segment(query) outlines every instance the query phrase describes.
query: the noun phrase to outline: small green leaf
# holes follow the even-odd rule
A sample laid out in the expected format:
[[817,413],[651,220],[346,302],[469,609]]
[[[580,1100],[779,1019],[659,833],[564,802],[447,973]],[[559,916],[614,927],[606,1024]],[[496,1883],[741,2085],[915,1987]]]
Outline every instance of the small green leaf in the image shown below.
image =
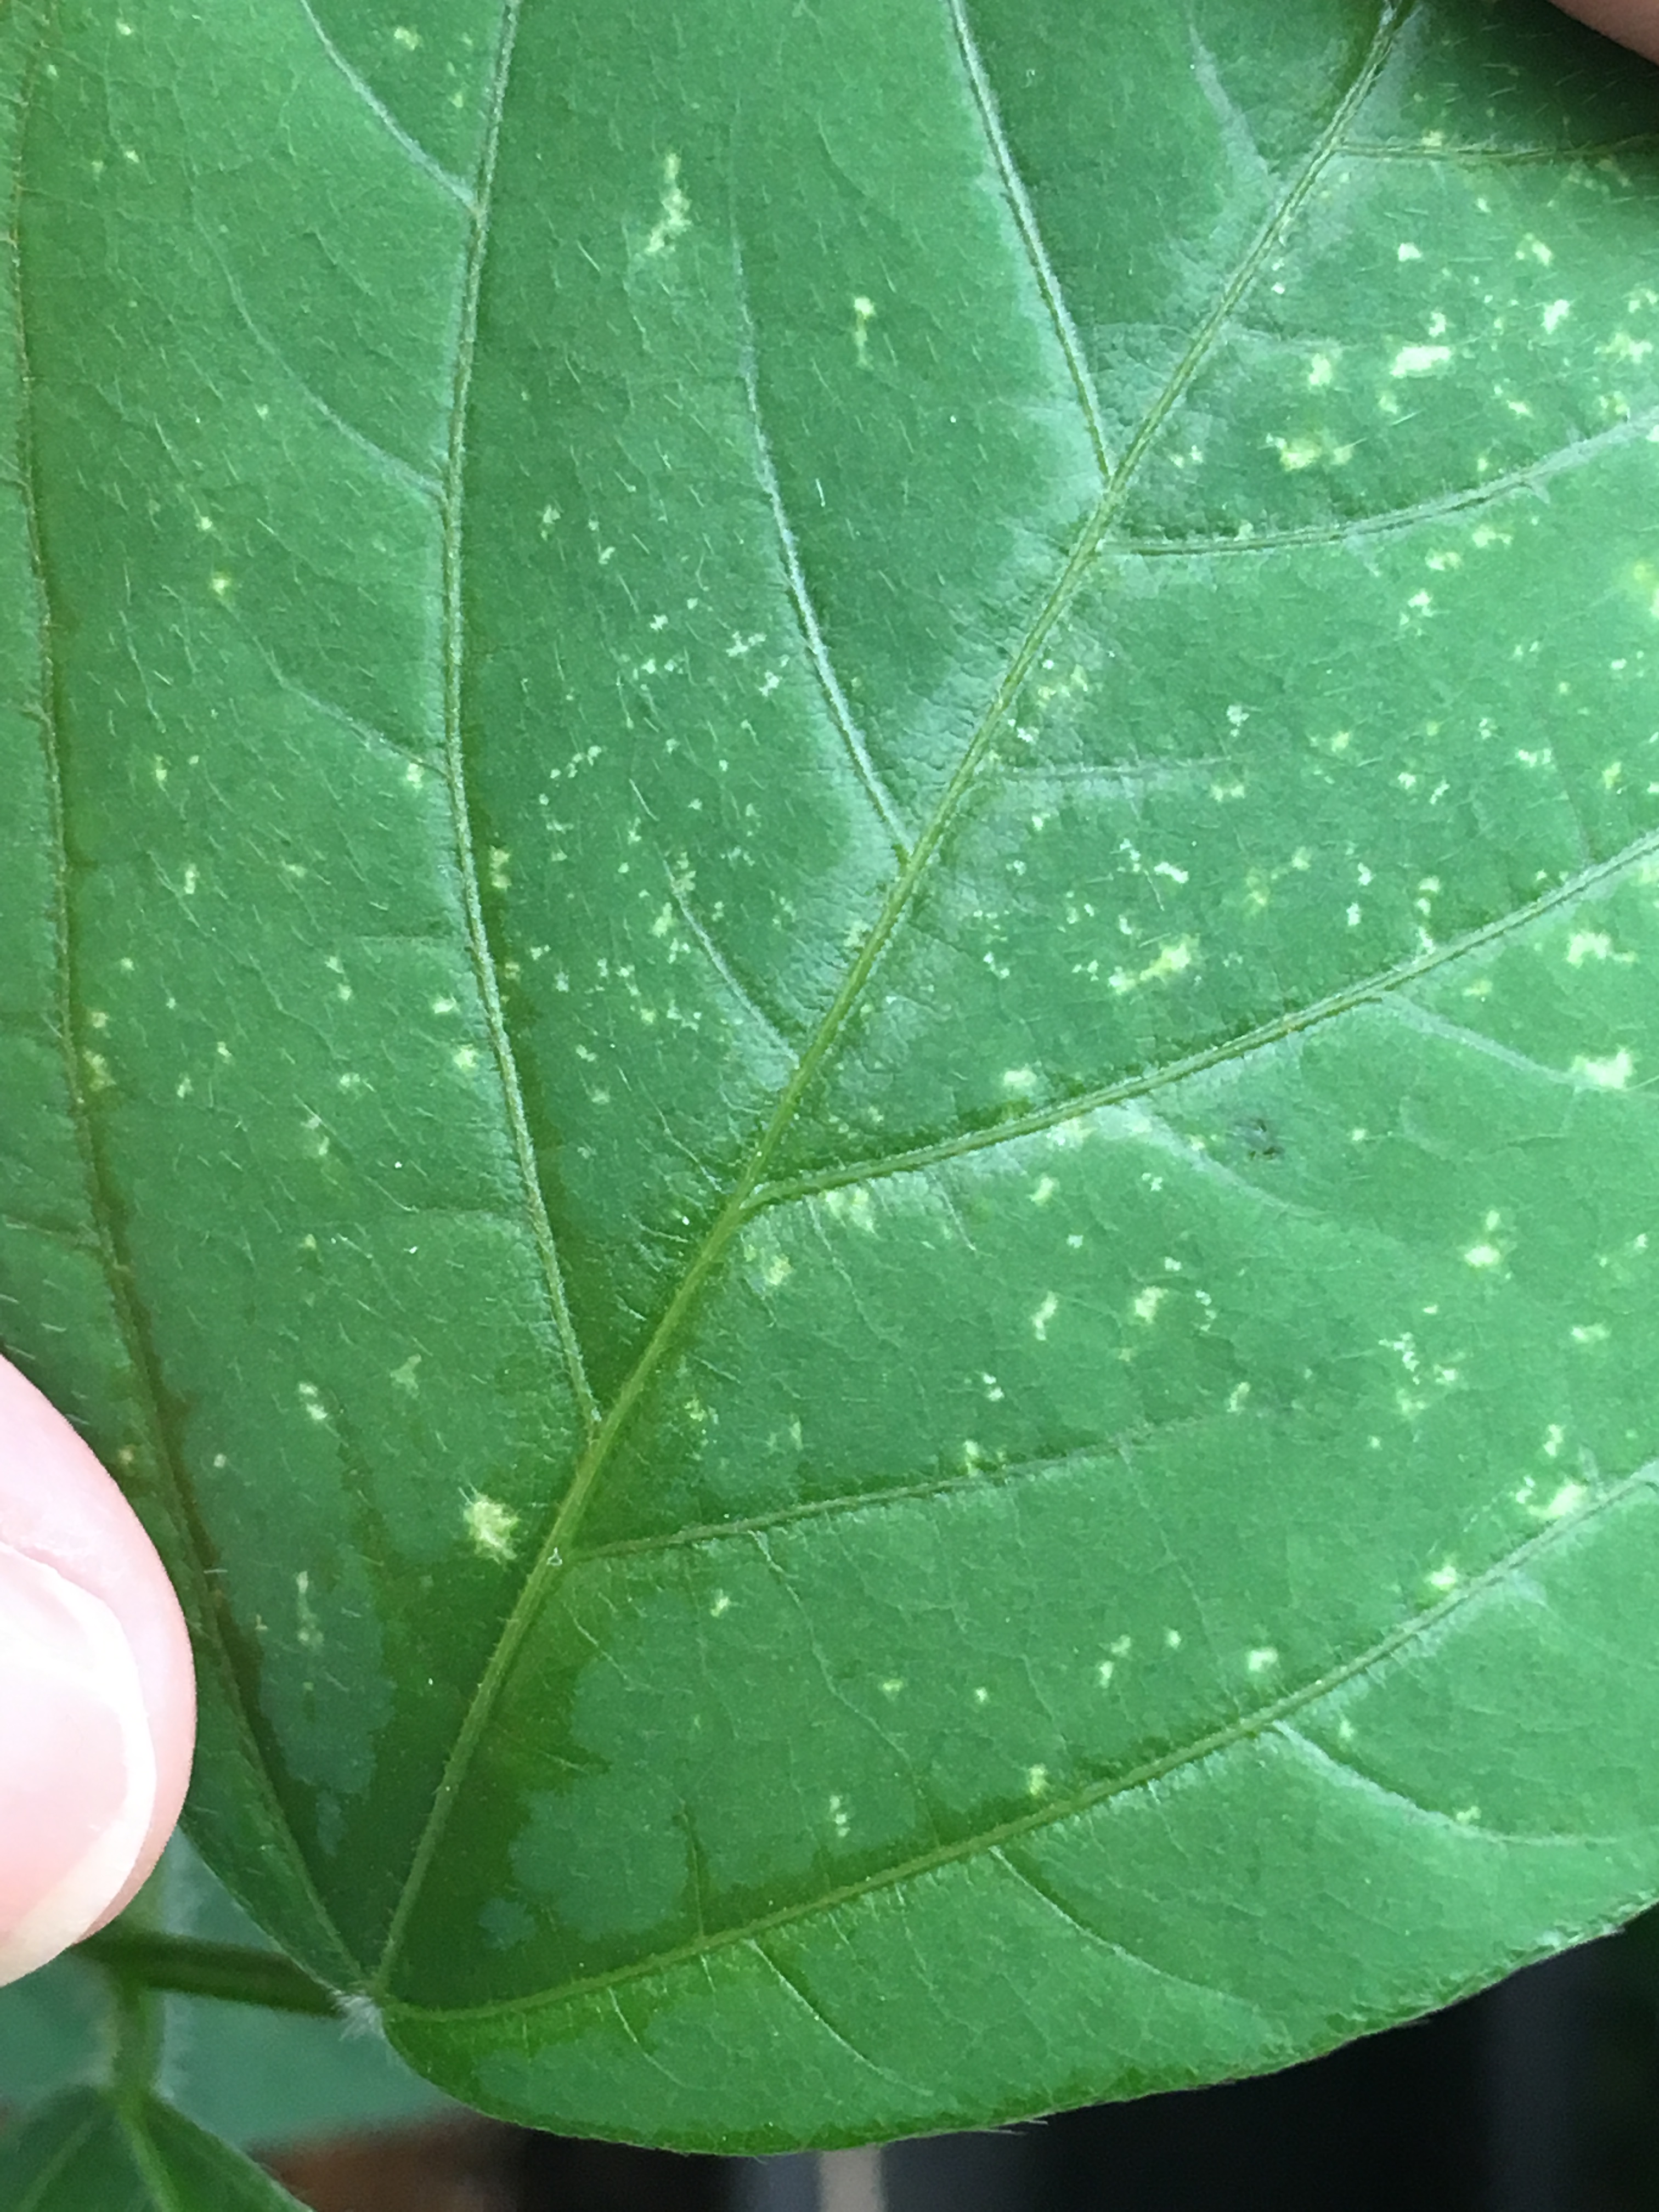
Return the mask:
[[70,1958],[60,1961],[0,1990],[0,2106],[15,2113],[65,2087],[100,2080],[107,2064],[109,2029],[107,1984],[91,1963]]
[[[133,1911],[88,1945],[0,1991],[0,2106],[23,2109],[69,2083],[98,2083],[108,2075],[113,2037],[112,1967],[168,1993],[160,1996],[158,2075],[170,2102],[210,2133],[259,2150],[330,2133],[386,2125],[441,2110],[440,2095],[401,2063],[380,2037],[338,2017],[309,2018],[266,2010],[264,2003],[313,2002],[321,1996],[265,1940],[179,1836]],[[235,1988],[261,2003],[178,1994],[181,1965],[196,1990]],[[267,1987],[257,1971],[264,1960],[283,1978]]]
[[58,2098],[0,2142],[0,2200],[10,2212],[294,2212],[295,2200],[257,2167],[158,2100],[117,2100],[92,2091],[76,2091]]
[[1424,2008],[1630,1912],[1659,1891],[1653,1595],[1659,1572],[1659,165],[1650,72],[1524,0],[936,0],[455,1],[15,0],[0,21],[18,202],[0,414],[17,432],[0,542],[0,777],[15,866],[0,882],[0,1309],[8,1344],[94,1435],[166,1545],[197,1630],[205,1716],[193,1832],[245,1904],[329,1986],[368,1992],[400,2050],[459,2095],[541,2124],[720,2148],[883,2136],[1269,2068]]

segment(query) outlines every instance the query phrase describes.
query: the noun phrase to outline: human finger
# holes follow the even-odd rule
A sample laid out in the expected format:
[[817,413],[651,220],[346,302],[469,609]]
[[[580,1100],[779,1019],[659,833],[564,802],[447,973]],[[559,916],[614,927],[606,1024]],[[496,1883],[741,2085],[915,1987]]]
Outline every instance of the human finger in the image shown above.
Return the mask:
[[1659,0],[1558,0],[1558,3],[1577,18],[1653,60],[1659,60]]
[[194,1682],[187,1634],[173,1589],[137,1516],[74,1429],[16,1370],[0,1359],[0,1984],[30,1972],[121,1910],[151,1870],[177,1820],[188,1779],[195,1725]]

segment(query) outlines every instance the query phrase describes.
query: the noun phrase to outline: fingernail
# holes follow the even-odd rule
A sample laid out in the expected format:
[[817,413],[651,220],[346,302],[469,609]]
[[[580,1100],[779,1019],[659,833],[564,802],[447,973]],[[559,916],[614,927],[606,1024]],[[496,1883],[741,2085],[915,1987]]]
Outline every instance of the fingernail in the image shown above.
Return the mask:
[[156,1805],[157,1765],[139,1674],[131,1646],[109,1606],[44,1563],[0,1543],[0,1985],[34,1969],[86,1933],[115,1900],[137,1864]]

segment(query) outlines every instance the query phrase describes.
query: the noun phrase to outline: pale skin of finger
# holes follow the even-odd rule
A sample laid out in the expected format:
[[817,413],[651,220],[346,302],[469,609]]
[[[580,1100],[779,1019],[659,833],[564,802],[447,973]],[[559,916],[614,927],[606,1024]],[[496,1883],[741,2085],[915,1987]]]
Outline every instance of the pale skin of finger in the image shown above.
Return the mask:
[[1569,13],[1652,60],[1659,61],[1659,0],[1557,0]]
[[195,1734],[195,1687],[188,1638],[176,1597],[149,1538],[118,1488],[72,1428],[15,1370],[0,1359],[0,1984],[29,1972],[121,1910],[150,1873],[179,1816],[188,1780]]

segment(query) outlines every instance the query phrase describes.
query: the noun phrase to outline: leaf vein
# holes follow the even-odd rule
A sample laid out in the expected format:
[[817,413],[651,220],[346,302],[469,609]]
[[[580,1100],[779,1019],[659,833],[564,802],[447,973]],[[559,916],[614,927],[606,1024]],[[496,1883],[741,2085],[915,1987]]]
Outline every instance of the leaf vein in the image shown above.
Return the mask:
[[1575,1516],[1533,1533],[1446,1596],[1402,1622],[1352,1656],[1268,1702],[1129,1770],[1048,1801],[1038,1808],[885,1868],[811,1899],[793,1903],[661,1953],[526,1996],[433,2014],[419,2006],[392,2004],[387,2011],[401,2019],[436,2018],[446,2024],[508,2018],[573,2002],[706,1960],[710,1954],[818,1917],[945,1868],[1084,1817],[1278,1730],[1283,1723],[1428,1638],[1479,1601],[1504,1589],[1521,1571],[1640,1493],[1659,1500],[1659,1462],[1655,1460],[1616,1482]]
[[813,2021],[823,2029],[836,2043],[871,2071],[914,2094],[918,2084],[879,2063],[860,2046],[836,2024],[812,1997],[797,1977],[787,1970],[771,1953],[758,1936],[745,1947],[757,1955],[801,2005]]
[[1120,1960],[1153,1976],[1157,1980],[1245,2014],[1258,2028],[1265,2030],[1270,2026],[1267,2015],[1254,2002],[1231,1991],[1176,1973],[1101,1932],[1079,1917],[1032,1873],[1018,1864],[1002,1846],[994,1846],[988,1855],[1007,1871],[1012,1879],[1057,1916],[1069,1929]]
[[473,969],[507,1114],[515,1164],[552,1319],[575,1404],[590,1434],[597,1425],[597,1409],[572,1316],[546,1204],[484,911],[473,842],[463,726],[465,628],[463,550],[467,422],[500,131],[523,0],[504,0],[476,190],[467,201],[473,217],[463,278],[462,301],[440,509],[442,521],[444,775],[449,801],[468,955]]
[[670,896],[686,927],[733,999],[788,1061],[793,1061],[796,1049],[730,964],[730,961],[690,903],[681,880],[671,872],[667,885]]
[[398,119],[368,81],[338,48],[322,23],[309,0],[295,0],[330,64],[412,162],[471,212],[477,212],[476,195],[465,182],[444,167]]
[[1392,994],[1449,963],[1492,945],[1614,881],[1659,853],[1659,830],[1644,834],[1607,860],[1581,871],[1537,900],[1397,964],[1185,1056],[981,1127],[964,1129],[934,1142],[755,1187],[748,1215],[850,1185],[921,1170],[969,1154],[1002,1146],[1115,1105],[1152,1095],[1225,1063],[1249,1060],[1290,1039],[1367,1006],[1393,1003]]
[[1529,1833],[1490,1828],[1475,1819],[1462,1819],[1422,1802],[1398,1786],[1384,1783],[1322,1746],[1286,1721],[1275,1725],[1272,1733],[1292,1747],[1310,1765],[1322,1771],[1332,1784],[1389,1803],[1415,1820],[1508,1848],[1541,1850],[1613,1845],[1619,1839],[1612,1835]]
[[433,500],[441,496],[441,487],[435,478],[383,446],[340,413],[306,379],[263,325],[246,301],[240,280],[218,241],[210,238],[208,244],[223,274],[230,301],[238,318],[253,341],[288,380],[308,407],[325,422],[388,476]]
[[1103,484],[1110,485],[1113,471],[1103,412],[1079,338],[1048,254],[1034,207],[1007,139],[988,70],[961,0],[944,0],[981,125],[1040,294],[1052,323],[1081,407]]
[[1428,145],[1424,143],[1351,142],[1344,149],[1347,156],[1365,161],[1414,161],[1427,163],[1483,163],[1497,166],[1526,166],[1552,162],[1561,163],[1597,161],[1613,158],[1622,153],[1647,151],[1659,146],[1659,134],[1643,133],[1596,143],[1559,147],[1505,147],[1492,143],[1455,145]]
[[1555,477],[1575,472],[1607,451],[1634,443],[1659,443],[1659,410],[1650,410],[1583,439],[1572,441],[1480,484],[1462,487],[1416,503],[1329,525],[1314,525],[1239,536],[1106,540],[1102,554],[1155,558],[1257,554],[1291,547],[1343,546],[1371,537],[1401,533],[1419,525],[1476,512],[1517,491],[1541,486]]
[[868,799],[882,822],[902,866],[910,850],[912,838],[872,757],[836,671],[810,590],[780,483],[760,397],[757,344],[740,245],[734,226],[733,244],[739,336],[739,364],[760,481],[770,509],[787,577],[793,610],[810,660],[840,737]]
[[65,2139],[39,2174],[15,2212],[39,2212],[48,2203],[50,2192],[100,2127],[101,2116],[95,2109]]

